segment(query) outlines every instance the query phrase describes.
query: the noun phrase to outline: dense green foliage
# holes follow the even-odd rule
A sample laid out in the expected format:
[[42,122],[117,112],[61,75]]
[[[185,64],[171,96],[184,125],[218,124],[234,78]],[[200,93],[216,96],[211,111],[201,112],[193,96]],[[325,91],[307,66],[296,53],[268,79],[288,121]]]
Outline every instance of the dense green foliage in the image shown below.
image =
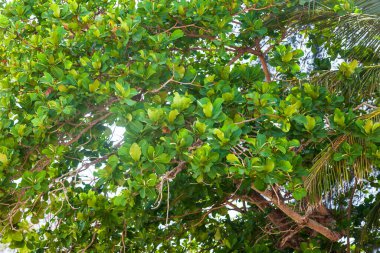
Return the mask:
[[[226,0],[156,1],[110,0],[96,1],[70,0],[64,1],[14,0],[0,7],[0,233],[2,242],[22,252],[333,252],[345,252],[347,248],[369,250],[380,246],[379,220],[380,204],[378,167],[380,163],[379,80],[379,17],[374,9],[380,9],[374,0],[365,4],[342,0],[317,1],[299,0]],[[115,126],[125,132],[120,140],[114,137]],[[352,238],[352,245],[346,245],[345,235]],[[337,58],[344,61],[340,64],[333,61]]]

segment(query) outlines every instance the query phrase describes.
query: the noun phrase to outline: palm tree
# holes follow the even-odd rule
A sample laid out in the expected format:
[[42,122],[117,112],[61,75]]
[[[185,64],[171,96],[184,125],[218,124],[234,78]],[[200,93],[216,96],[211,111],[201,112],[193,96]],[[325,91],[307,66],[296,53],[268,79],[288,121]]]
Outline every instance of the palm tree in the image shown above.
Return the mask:
[[[343,96],[347,106],[359,111],[362,115],[352,120],[352,124],[356,119],[364,123],[369,131],[377,132],[380,137],[380,110],[379,106],[380,80],[380,0],[363,0],[356,3],[358,9],[353,13],[348,13],[341,15],[319,1],[308,1],[304,9],[296,10],[291,18],[296,26],[302,26],[306,29],[318,29],[321,36],[329,36],[330,43],[322,45],[327,51],[340,53],[334,57],[339,57],[352,63],[344,63],[336,70],[315,71],[307,80],[315,85],[324,86],[330,90]],[[373,150],[373,143],[380,143],[380,138],[354,134],[348,130],[338,133],[332,133],[329,140],[324,140],[326,145],[315,158],[304,183],[309,195],[310,205],[317,205],[343,192],[349,193],[348,210],[347,218],[350,219],[353,199],[355,191],[359,183],[368,179],[378,168],[378,158],[369,155]],[[372,229],[377,229],[380,224],[380,198],[376,199],[366,219],[365,231]],[[344,145],[361,147],[361,152],[350,165],[339,157],[339,151]],[[350,235],[348,230],[347,249],[351,248],[349,240]],[[327,127],[331,122],[326,122]]]

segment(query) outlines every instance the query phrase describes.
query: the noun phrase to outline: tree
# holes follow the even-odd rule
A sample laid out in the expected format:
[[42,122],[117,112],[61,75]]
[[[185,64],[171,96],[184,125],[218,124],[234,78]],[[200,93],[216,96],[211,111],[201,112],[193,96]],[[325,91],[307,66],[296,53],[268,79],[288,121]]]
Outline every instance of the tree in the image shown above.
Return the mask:
[[[208,252],[304,252],[341,251],[352,248],[366,250],[379,246],[376,193],[379,187],[380,140],[378,62],[379,17],[367,11],[379,6],[375,1],[354,3],[345,0],[315,1],[283,0],[175,1],[93,1],[71,0],[64,1],[14,0],[0,7],[0,75],[0,117],[0,208],[2,241],[22,252]],[[124,130],[122,139],[114,138],[115,128]],[[343,236],[355,238],[354,245],[343,241]],[[339,58],[343,61],[335,71],[333,60]],[[365,194],[361,200],[355,199],[357,192]],[[365,226],[369,235],[360,234]],[[361,221],[369,213],[366,223]]]

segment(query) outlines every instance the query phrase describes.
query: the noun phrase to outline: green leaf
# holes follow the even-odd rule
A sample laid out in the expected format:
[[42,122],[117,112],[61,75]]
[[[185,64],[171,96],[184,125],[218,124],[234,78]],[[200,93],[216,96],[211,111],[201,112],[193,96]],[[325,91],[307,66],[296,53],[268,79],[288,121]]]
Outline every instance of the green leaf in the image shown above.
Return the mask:
[[305,129],[310,132],[312,130],[313,130],[316,124],[316,122],[314,118],[310,116],[307,115],[306,118],[306,123],[304,123]]
[[340,161],[344,159],[345,158],[345,154],[339,153],[335,153],[333,156],[334,161]]
[[234,154],[228,154],[226,157],[227,161],[231,163],[240,163],[238,157]]
[[37,173],[35,177],[36,178],[36,182],[39,183],[43,182],[46,176],[46,171],[41,171]]
[[97,200],[95,196],[90,197],[87,201],[87,205],[90,207],[94,207],[92,208],[96,207],[96,204]]
[[207,125],[197,120],[194,125],[197,131],[201,134],[205,133],[207,128]]
[[275,161],[271,159],[267,159],[266,162],[265,167],[264,165],[264,170],[268,172],[274,171],[273,170],[275,167]]
[[348,78],[349,77],[354,73],[358,65],[358,61],[356,60],[351,61],[353,62],[348,63],[344,62],[340,65],[339,70],[339,71],[343,73],[344,76]]
[[133,160],[135,161],[139,161],[140,159],[141,154],[141,150],[140,146],[136,143],[133,143],[130,148],[130,149],[129,153]]
[[340,126],[345,127],[345,117],[343,112],[338,108],[336,108],[334,112],[334,119],[333,119],[335,123],[336,123]]
[[5,29],[9,26],[10,23],[8,17],[4,16],[5,15],[0,14],[0,28]]
[[287,52],[286,54],[281,57],[282,61],[284,62],[288,62],[292,60],[293,58],[293,53],[291,52]]
[[158,163],[162,163],[166,164],[170,162],[171,158],[169,155],[169,154],[164,153],[162,154],[161,154],[154,158],[154,161]]
[[212,117],[213,108],[213,104],[209,101],[203,106],[203,112],[205,115],[205,116],[209,118]]
[[127,97],[129,95],[123,86],[123,85],[116,81],[115,83],[115,87],[118,92],[123,97]]
[[176,78],[181,79],[184,77],[185,71],[186,71],[184,66],[175,66],[174,69],[174,71]]
[[178,110],[177,109],[170,111],[170,112],[168,116],[169,123],[173,123],[176,118],[179,114]]
[[191,103],[191,99],[185,96],[180,96],[178,92],[175,92],[174,95],[173,101],[171,105],[171,106],[173,109],[177,109],[181,111],[186,109],[189,108],[189,107]]
[[54,66],[51,68],[51,72],[54,77],[59,80],[62,80],[64,78],[64,74],[63,70],[56,66]]
[[281,126],[281,130],[286,133],[290,131],[291,125],[288,119],[283,121]]
[[126,198],[125,194],[121,194],[123,195],[117,196],[113,199],[113,202],[115,206],[119,206],[123,207],[126,206],[127,202],[127,198]]
[[217,136],[220,141],[224,141],[225,140],[225,136],[223,132],[224,131],[222,131],[219,129],[214,129],[213,133]]
[[261,191],[264,191],[266,189],[266,185],[264,181],[259,178],[256,178],[254,181],[254,187]]
[[217,241],[221,240],[221,233],[219,227],[218,229],[217,227],[216,232],[214,235],[214,239]]
[[364,131],[365,129],[365,133],[370,134],[372,132],[373,122],[372,120],[366,120],[364,125],[363,126]]
[[58,5],[59,4],[53,3],[50,5],[50,8],[53,12],[54,17],[59,18],[60,16],[60,9]]
[[184,36],[184,32],[180,29],[175,29],[177,30],[174,30],[170,37],[170,40],[175,40],[180,38]]
[[12,233],[11,236],[12,240],[17,242],[21,242],[23,239],[23,235],[21,231],[16,231]]
[[64,64],[65,69],[70,70],[73,64],[71,61],[67,60],[66,61],[65,59]]
[[139,193],[142,199],[143,198],[144,199],[146,195],[146,188],[141,188],[139,191]]
[[162,119],[164,112],[161,108],[149,108],[147,111],[148,117],[151,121],[156,122],[157,122]]
[[206,84],[214,82],[215,76],[216,75],[211,75],[207,76],[204,80],[204,84]]
[[280,169],[286,172],[291,172],[293,168],[292,164],[288,161],[284,160],[281,160],[278,165]]
[[94,92],[99,88],[100,84],[99,80],[95,80],[94,82],[89,85],[89,90],[92,94]]
[[42,83],[51,84],[53,83],[54,79],[48,72],[44,72],[44,77],[43,77],[40,79]]
[[0,161],[4,166],[8,165],[8,159],[6,154],[0,153]]
[[295,189],[293,193],[293,197],[297,200],[301,200],[303,198],[307,195],[307,191],[303,188],[299,188]]

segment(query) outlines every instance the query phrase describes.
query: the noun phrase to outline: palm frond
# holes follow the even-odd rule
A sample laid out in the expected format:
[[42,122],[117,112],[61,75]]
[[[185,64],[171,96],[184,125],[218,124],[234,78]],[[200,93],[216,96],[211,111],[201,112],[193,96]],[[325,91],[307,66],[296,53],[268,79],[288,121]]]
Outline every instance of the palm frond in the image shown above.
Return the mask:
[[276,19],[270,19],[266,21],[266,26],[273,29],[286,25],[292,27],[296,27],[298,30],[314,28],[321,31],[326,30],[332,31],[332,40],[340,44],[345,54],[341,57],[358,59],[362,62],[376,59],[378,63],[380,59],[380,1],[374,0],[361,0],[355,4],[362,10],[362,13],[349,13],[342,16],[337,13],[332,9],[323,4],[325,2],[314,0],[313,4],[309,4],[294,9],[294,11],[283,16],[279,15]]
[[332,159],[334,153],[340,146],[348,137],[347,135],[342,135],[337,138],[328,146],[323,150],[320,153],[314,160],[314,163],[310,170],[309,176],[305,179],[304,184],[305,188],[309,194],[312,202],[319,200],[323,193],[332,191],[336,185],[342,186],[343,184],[349,176],[347,173],[348,172],[344,162],[334,162]]
[[380,226],[380,201],[379,194],[380,194],[379,192],[377,198],[375,201],[372,205],[372,207],[370,211],[366,217],[366,222],[365,226],[364,226],[361,234],[360,243],[363,244],[368,238],[368,233],[373,229],[378,229]]
[[[321,200],[323,196],[327,197],[339,192],[344,192],[349,189],[353,178],[362,179],[366,178],[372,170],[372,161],[366,157],[365,153],[366,144],[364,139],[346,134],[338,137],[330,143],[331,144],[321,151],[319,155],[315,157],[313,166],[311,168],[308,175],[304,181],[304,186],[309,195],[311,203],[315,203]],[[358,144],[364,149],[361,155],[357,157],[352,165],[348,165],[345,160],[335,161],[332,159],[334,154],[344,142],[346,142],[351,145]],[[376,109],[370,113],[359,117],[362,119],[376,119],[380,114],[380,109]]]
[[356,6],[358,6],[363,12],[367,14],[380,15],[380,1],[376,0],[360,0],[356,2]]
[[348,14],[341,17],[329,24],[329,21],[325,22],[321,22],[321,25],[335,26],[334,32],[335,36],[335,39],[340,40],[341,45],[343,46],[346,52],[346,57],[358,59],[362,62],[371,61],[380,57],[380,16],[376,15],[365,14]]
[[378,122],[379,120],[380,122],[380,108],[378,108],[370,112],[359,117],[361,119],[373,119],[373,120]]
[[365,99],[370,99],[374,97],[378,97],[380,93],[380,65],[375,65],[373,66],[363,66],[358,72],[353,74],[349,79],[342,78],[338,70],[317,72],[310,78],[311,83],[324,86],[332,92],[340,93],[346,97],[352,98]]
[[374,204],[367,217],[367,225],[369,229],[374,228],[380,227],[380,197]]
[[310,170],[309,176],[305,179],[304,184],[305,188],[309,194],[311,203],[319,202],[323,196],[327,197],[340,192],[346,192],[350,187],[353,178],[362,179],[367,177],[371,170],[371,161],[363,154],[356,159],[353,165],[349,166],[345,160],[335,161],[332,158],[335,152],[344,141],[346,141],[351,145],[355,143],[360,143],[364,146],[362,139],[348,135],[344,135],[339,137],[325,150],[316,158],[313,166]]

